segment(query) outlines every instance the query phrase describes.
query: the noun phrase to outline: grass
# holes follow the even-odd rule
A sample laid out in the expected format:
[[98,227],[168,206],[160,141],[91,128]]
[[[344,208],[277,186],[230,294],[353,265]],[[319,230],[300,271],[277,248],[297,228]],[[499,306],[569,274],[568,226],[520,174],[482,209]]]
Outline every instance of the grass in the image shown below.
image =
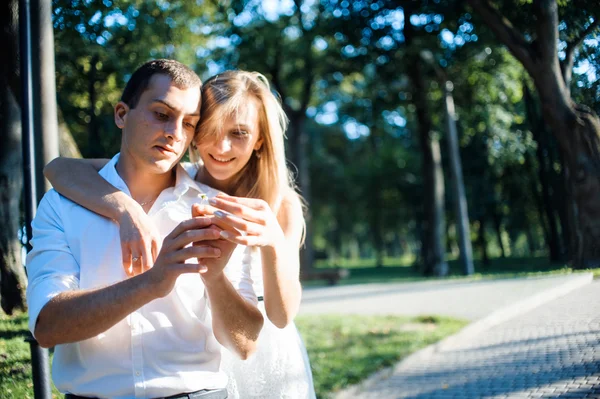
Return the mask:
[[[29,335],[27,324],[28,319],[27,314],[19,314],[11,317],[0,315],[0,398],[17,398],[30,399],[34,398],[33,391],[32,374],[30,349],[29,345],[25,340]],[[53,398],[62,398],[62,396],[56,388],[52,385],[53,393]]]
[[[381,368],[390,366],[400,359],[415,351],[439,340],[457,331],[464,326],[467,322],[441,317],[423,317],[413,318],[393,316],[340,316],[328,315],[314,316],[298,316],[296,323],[301,332],[309,353],[318,398],[326,398],[331,392],[360,381]],[[28,334],[26,313],[10,317],[0,315],[0,399],[17,399],[33,398],[33,391],[29,345],[24,341]],[[53,398],[63,398],[53,385]]]
[[442,317],[363,316],[312,315],[297,317],[296,323],[306,344],[311,364],[317,398],[326,398],[332,393],[345,387],[359,382],[374,372],[393,365],[399,360],[420,349],[456,332],[467,323],[463,321]]
[[[479,260],[474,261],[475,274],[466,277],[462,271],[460,262],[456,259],[448,259],[449,275],[444,279],[460,279],[471,280],[545,276],[576,273],[581,272],[592,272],[596,278],[600,277],[600,269],[580,270],[575,270],[562,263],[550,263],[548,257],[512,257],[491,259],[489,265],[485,265]],[[391,282],[404,282],[429,280],[433,278],[423,277],[416,268],[411,258],[405,257],[401,258],[384,258],[383,267],[376,267],[375,259],[342,260],[335,265],[321,261],[316,263],[316,268],[329,268],[339,266],[350,270],[350,277],[338,281],[339,285]],[[316,280],[302,282],[305,287],[326,285],[325,281]]]

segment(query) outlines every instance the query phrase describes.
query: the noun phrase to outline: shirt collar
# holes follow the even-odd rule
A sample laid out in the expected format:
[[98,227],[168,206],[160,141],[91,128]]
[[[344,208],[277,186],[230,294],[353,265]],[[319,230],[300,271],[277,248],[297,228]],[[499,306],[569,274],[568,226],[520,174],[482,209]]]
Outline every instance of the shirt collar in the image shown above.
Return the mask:
[[[180,164],[176,164],[176,180],[175,185],[172,189],[174,194],[179,198],[184,195],[190,190],[196,191],[198,195],[209,195],[215,190],[205,185],[199,183],[194,180],[190,176]],[[131,196],[131,194],[126,184],[115,169],[120,156],[119,152],[98,172],[102,177],[118,189]]]
[[208,193],[205,186],[200,184],[190,177],[190,176],[179,163],[176,167],[176,180],[174,190],[174,194],[178,197],[180,197],[187,193],[190,190],[196,191],[199,196],[207,195]]

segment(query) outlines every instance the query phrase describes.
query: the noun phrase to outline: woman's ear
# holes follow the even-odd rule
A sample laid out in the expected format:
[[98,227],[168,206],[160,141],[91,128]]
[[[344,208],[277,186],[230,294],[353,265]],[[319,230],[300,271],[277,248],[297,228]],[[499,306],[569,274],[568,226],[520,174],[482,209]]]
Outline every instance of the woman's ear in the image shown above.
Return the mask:
[[254,149],[255,151],[259,151],[262,147],[263,143],[263,139],[264,138],[260,137],[259,138],[256,143],[255,142]]
[[130,109],[128,105],[121,101],[120,101],[115,105],[114,110],[114,117],[115,123],[120,129],[124,128],[126,120],[127,115]]

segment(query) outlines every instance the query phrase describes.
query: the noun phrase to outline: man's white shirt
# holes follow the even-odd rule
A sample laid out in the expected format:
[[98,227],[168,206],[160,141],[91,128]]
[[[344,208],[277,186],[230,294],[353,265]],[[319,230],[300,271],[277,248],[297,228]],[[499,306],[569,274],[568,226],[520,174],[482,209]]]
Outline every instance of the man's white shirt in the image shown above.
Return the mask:
[[[220,370],[220,346],[213,333],[208,298],[198,273],[180,275],[171,294],[148,303],[100,335],[80,342],[55,346],[53,365],[53,381],[61,392],[81,395],[115,398],[155,398],[204,389],[225,388],[228,379]],[[29,327],[33,334],[38,314],[50,299],[62,292],[71,290],[99,288],[114,284],[127,278],[122,265],[119,226],[113,221],[98,215],[80,206],[51,190],[43,197],[32,225],[33,229],[32,251],[27,255]],[[211,198],[219,192],[193,180],[181,166],[177,166],[175,186],[166,189],[159,196],[148,214],[163,239],[182,221],[191,218],[191,204],[201,202],[201,193]],[[250,276],[251,258],[246,247],[238,246],[234,251],[226,269],[226,275],[242,297],[256,305],[257,301]],[[129,195],[129,190],[114,168],[119,157],[118,153],[99,173],[107,181]]]

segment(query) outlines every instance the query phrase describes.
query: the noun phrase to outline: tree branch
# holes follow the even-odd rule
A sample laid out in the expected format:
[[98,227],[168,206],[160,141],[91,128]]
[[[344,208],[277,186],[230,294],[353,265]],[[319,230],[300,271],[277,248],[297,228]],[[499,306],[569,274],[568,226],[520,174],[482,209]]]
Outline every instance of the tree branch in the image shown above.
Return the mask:
[[303,22],[301,8],[302,0],[294,0],[297,15],[304,42],[305,54],[304,79],[301,95],[299,112],[303,114],[306,110],[310,101],[314,79],[314,74],[312,70],[313,66],[312,43],[312,37],[306,29]]
[[272,65],[270,65],[269,72],[271,76],[271,81],[273,86],[280,96],[282,105],[287,115],[289,115],[292,110],[285,101],[287,97],[287,92],[282,82],[281,75],[281,61],[282,57],[279,36],[275,40],[275,53],[274,60]]
[[546,60],[552,60],[552,58],[557,58],[558,32],[558,6],[556,0],[535,0],[534,4],[537,20],[536,28],[537,38],[535,42],[535,47],[541,59]]
[[595,30],[597,29],[600,24],[600,19],[596,18],[593,22],[576,37],[572,40],[568,42],[565,52],[565,60],[561,64],[561,70],[563,77],[566,86],[569,87],[572,75],[572,71],[574,64],[574,57],[575,51],[581,44],[585,38]]
[[508,19],[503,16],[488,0],[467,0],[471,6],[480,16],[501,41],[508,47],[511,52],[524,66],[531,74],[534,69],[534,65],[531,53],[531,46],[523,36]]

